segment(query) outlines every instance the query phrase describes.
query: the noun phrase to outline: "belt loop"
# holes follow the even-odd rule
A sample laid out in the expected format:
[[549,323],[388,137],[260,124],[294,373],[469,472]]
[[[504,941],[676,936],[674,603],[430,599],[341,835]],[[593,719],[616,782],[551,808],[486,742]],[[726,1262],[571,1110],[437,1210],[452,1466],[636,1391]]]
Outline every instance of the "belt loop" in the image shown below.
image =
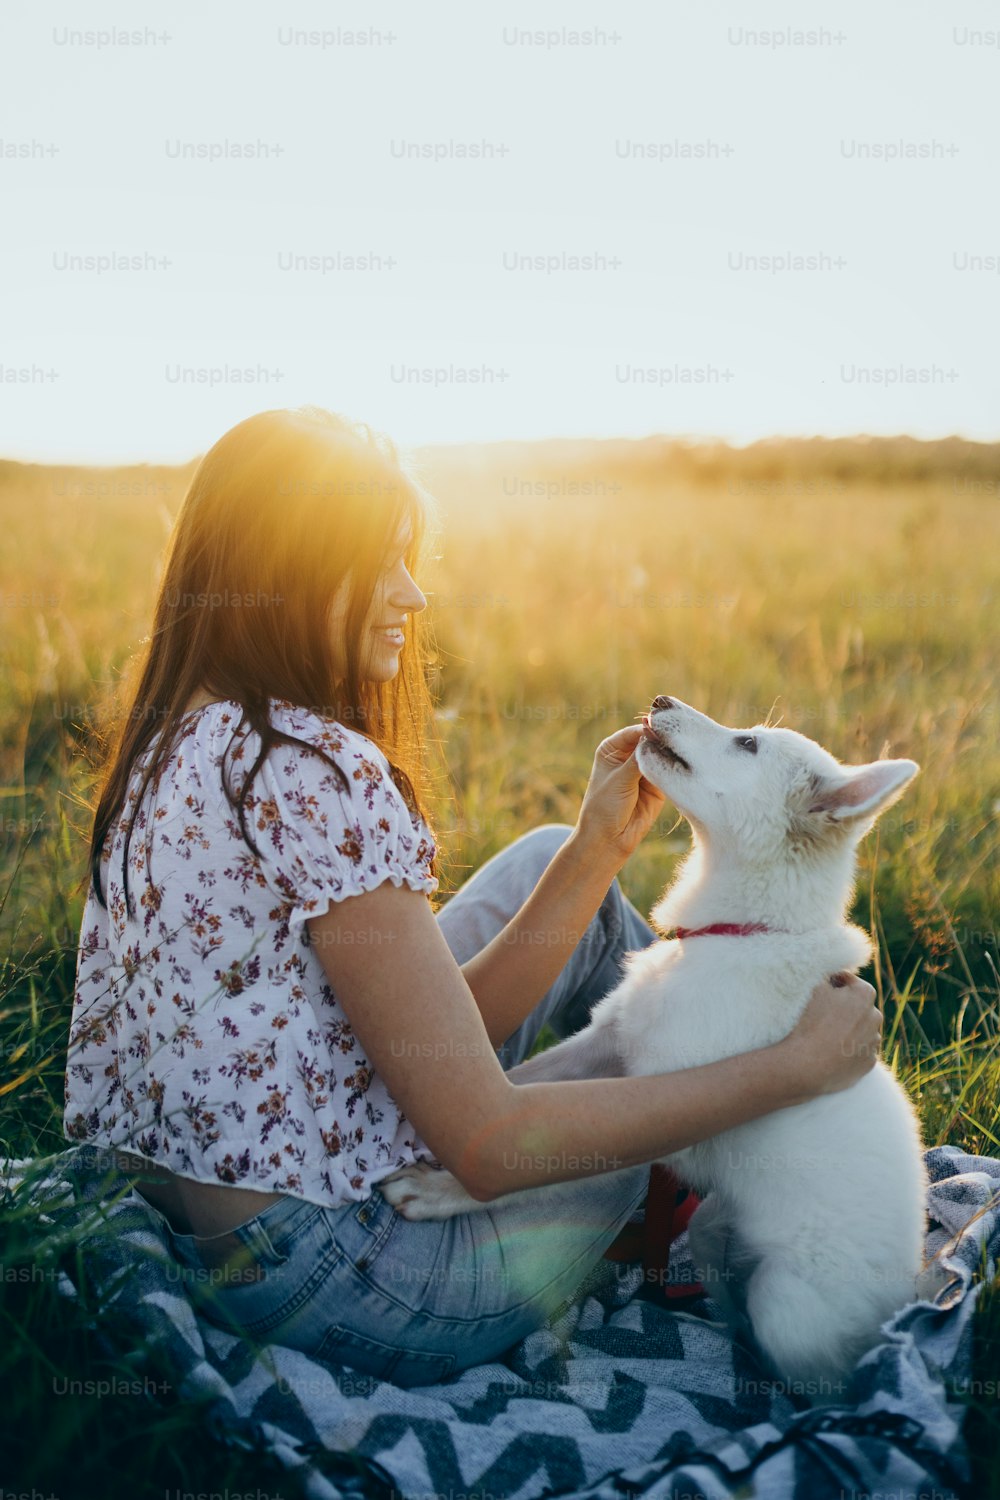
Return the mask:
[[238,1242],[248,1247],[252,1253],[261,1258],[276,1257],[277,1253],[263,1226],[259,1225],[256,1216],[235,1228],[232,1232]]

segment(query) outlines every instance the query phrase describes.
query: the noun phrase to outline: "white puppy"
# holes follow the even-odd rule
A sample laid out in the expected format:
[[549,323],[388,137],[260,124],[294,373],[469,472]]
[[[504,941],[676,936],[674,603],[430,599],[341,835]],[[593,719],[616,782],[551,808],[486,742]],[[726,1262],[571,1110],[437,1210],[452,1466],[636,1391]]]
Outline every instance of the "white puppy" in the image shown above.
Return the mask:
[[[869,937],[846,920],[859,840],[919,769],[911,760],[884,760],[857,767],[843,766],[817,744],[786,728],[727,729],[678,700],[656,697],[636,753],[639,769],[681,810],[694,831],[693,849],[650,916],[656,927],[679,935],[627,956],[621,984],[595,1006],[587,1028],[510,1071],[514,1082],[668,1073],[775,1043],[792,1030],[816,983],[840,970],[856,970],[870,959]],[[780,1378],[802,1384],[843,1378],[878,1337],[881,1323],[919,1294],[927,1186],[917,1120],[902,1088],[881,1061],[854,1085],[742,1125],[664,1159],[704,1200],[690,1223],[690,1251],[707,1290]],[[447,1171],[420,1163],[378,1183],[385,1197],[407,1218],[440,1218],[481,1209]]]

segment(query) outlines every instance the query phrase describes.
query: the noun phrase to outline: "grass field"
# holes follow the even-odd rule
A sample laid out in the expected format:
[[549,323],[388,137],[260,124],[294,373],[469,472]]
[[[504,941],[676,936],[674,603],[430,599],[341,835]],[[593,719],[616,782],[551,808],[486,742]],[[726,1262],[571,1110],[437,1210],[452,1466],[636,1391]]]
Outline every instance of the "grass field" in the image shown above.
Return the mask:
[[[1000,901],[1000,568],[1000,446],[891,440],[773,442],[740,451],[651,440],[641,443],[569,443],[428,450],[417,456],[423,478],[440,500],[443,528],[423,586],[435,620],[437,722],[448,775],[435,807],[446,893],[519,832],[546,820],[574,821],[597,742],[668,691],[733,727],[780,719],[851,762],[889,753],[916,758],[923,772],[865,846],[855,917],[874,932],[887,1052],[919,1108],[928,1145],[948,1141],[983,1154],[1000,1154],[1000,999],[997,968]],[[147,627],[160,554],[191,469],[70,470],[0,463],[0,656],[0,1055],[4,1109],[0,1154],[22,1157],[61,1150],[62,1054],[73,983],[91,772],[85,754],[102,697]],[[11,1428],[25,1454],[44,1442],[57,1484],[112,1465],[128,1495],[144,1494],[134,1464],[184,1430],[184,1415],[129,1411],[127,1441],[113,1402],[55,1406],[44,1394],[52,1361],[88,1362],[85,1322],[45,1288],[5,1285],[1,1371],[19,1392]],[[667,814],[624,870],[621,883],[640,909],[648,910],[687,844]],[[970,1419],[980,1495],[1000,1496],[1000,1427],[995,1404],[977,1398]],[[39,1256],[38,1229],[6,1215],[4,1263]],[[992,1294],[979,1323],[979,1367],[996,1366],[1000,1299]],[[155,1483],[191,1488],[191,1473],[180,1461]],[[249,1481],[220,1462],[211,1478]]]

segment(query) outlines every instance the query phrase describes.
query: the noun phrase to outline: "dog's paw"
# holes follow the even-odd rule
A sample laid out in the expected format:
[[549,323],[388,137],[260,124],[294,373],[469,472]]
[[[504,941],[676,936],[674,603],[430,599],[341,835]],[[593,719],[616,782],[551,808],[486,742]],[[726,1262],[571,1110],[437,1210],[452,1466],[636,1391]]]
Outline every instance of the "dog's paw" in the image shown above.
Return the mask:
[[478,1204],[461,1186],[455,1177],[444,1168],[421,1160],[380,1181],[377,1185],[382,1195],[399,1214],[408,1220],[439,1220],[476,1208]]

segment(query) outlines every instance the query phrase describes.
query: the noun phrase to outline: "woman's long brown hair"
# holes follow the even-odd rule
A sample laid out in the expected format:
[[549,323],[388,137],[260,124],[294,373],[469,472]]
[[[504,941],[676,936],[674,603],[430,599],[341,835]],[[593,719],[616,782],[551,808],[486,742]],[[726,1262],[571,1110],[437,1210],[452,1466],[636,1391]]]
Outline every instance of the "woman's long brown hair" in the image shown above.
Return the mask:
[[[260,750],[237,794],[223,769],[223,786],[249,848],[259,853],[246,826],[245,803],[255,775],[273,745],[306,744],[272,726],[267,701],[274,697],[327,716],[371,738],[388,759],[392,776],[410,810],[426,818],[427,735],[433,710],[425,671],[429,631],[420,614],[411,615],[397,674],[388,684],[363,679],[363,636],[376,584],[406,519],[413,530],[405,565],[413,573],[434,507],[403,469],[390,441],[319,408],[260,412],[228,430],[201,460],[175,521],[155,606],[153,624],[108,737],[90,844],[89,866],[94,895],[106,907],[100,864],[113,825],[122,813],[134,765],[158,735],[128,817],[122,864],[123,891],[129,912],[128,851],[141,799],[172,753],[186,704],[202,685],[216,698],[236,700],[243,711],[233,733],[245,723],[260,736]],[[348,594],[344,628],[345,674],[337,681],[329,616],[333,597],[346,578]],[[306,745],[338,772],[346,788],[347,775],[323,749]]]

